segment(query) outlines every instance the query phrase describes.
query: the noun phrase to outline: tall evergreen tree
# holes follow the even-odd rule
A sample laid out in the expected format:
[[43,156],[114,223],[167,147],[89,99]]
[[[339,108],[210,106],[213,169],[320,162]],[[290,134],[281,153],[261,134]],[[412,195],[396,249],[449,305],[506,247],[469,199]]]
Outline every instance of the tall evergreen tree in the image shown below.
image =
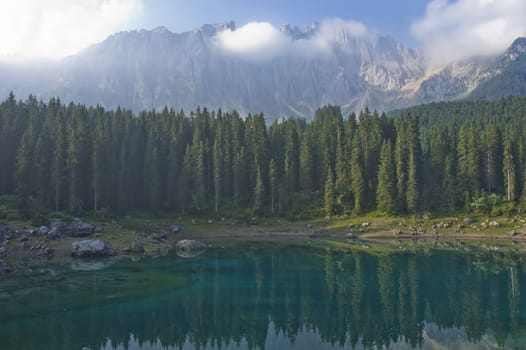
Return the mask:
[[365,209],[366,187],[362,162],[362,157],[360,149],[356,144],[352,151],[350,167],[351,171],[351,189],[354,200],[354,205],[353,210],[355,214],[361,214]]
[[376,195],[377,206],[379,210],[389,214],[394,214],[396,209],[396,187],[395,164],[391,144],[389,140],[383,142],[381,151],[379,168],[378,173],[378,185]]
[[325,183],[324,200],[325,215],[330,216],[334,213],[335,192],[334,175],[331,169],[327,172],[327,178]]
[[277,191],[278,181],[276,164],[274,160],[275,159],[271,159],[269,167],[270,185],[270,197],[271,213],[274,214],[275,212],[275,202]]

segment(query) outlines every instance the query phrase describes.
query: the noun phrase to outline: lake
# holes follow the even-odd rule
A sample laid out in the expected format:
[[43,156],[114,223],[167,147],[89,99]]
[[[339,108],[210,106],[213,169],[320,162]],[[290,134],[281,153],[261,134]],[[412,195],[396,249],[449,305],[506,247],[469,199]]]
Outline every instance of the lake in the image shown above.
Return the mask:
[[371,253],[365,250],[345,253],[290,247],[271,248],[267,245],[248,245],[241,248],[212,249],[197,257],[185,258],[172,254],[156,258],[87,261],[58,263],[17,276],[3,276],[0,285],[0,349],[149,349],[381,349],[507,349],[524,348],[526,344],[526,277],[522,256],[499,252],[429,251],[382,253]]

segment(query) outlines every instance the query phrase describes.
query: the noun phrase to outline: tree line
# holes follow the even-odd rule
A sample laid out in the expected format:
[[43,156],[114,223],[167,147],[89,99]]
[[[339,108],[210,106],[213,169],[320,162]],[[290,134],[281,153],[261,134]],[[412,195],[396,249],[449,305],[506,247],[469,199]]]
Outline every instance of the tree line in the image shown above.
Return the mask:
[[302,119],[284,118],[267,125],[262,114],[250,114],[243,119],[237,112],[210,111],[202,107],[188,114],[166,108],[161,111],[146,111],[134,116],[130,110],[119,109],[112,111],[72,103],[67,105],[54,98],[45,103],[31,96],[23,102],[11,95],[0,104],[0,195],[14,195],[20,210],[26,213],[64,211],[73,213],[104,210],[116,213],[136,211],[195,213],[245,212],[249,214],[354,214],[377,210],[390,214],[418,213],[424,210],[452,211],[461,209],[476,210],[493,210],[497,202],[511,203],[514,208],[526,200],[526,137],[524,129],[526,98],[506,98],[496,101],[470,101],[430,104],[402,111],[391,117],[367,110],[344,117],[338,106],[326,106],[317,110],[311,122]]

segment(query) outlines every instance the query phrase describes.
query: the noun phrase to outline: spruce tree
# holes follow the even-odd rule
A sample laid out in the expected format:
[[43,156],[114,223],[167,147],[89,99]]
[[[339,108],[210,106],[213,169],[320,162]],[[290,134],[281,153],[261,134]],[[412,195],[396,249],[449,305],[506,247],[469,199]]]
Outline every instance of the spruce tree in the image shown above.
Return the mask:
[[376,195],[376,200],[378,209],[388,214],[394,214],[396,209],[396,184],[395,167],[391,144],[389,140],[383,142],[381,151],[379,168],[378,173],[378,185]]
[[325,183],[324,198],[324,204],[325,214],[330,217],[334,212],[335,191],[334,176],[332,169],[329,169],[327,173],[327,178]]
[[365,183],[362,159],[360,148],[356,144],[352,151],[350,167],[351,175],[351,191],[354,199],[354,203],[353,212],[358,215],[362,213],[365,209],[366,187],[366,183]]
[[258,169],[257,173],[255,186],[254,191],[254,211],[257,212],[261,210],[263,205],[264,193],[264,188],[263,181],[261,173],[261,170]]
[[277,172],[276,164],[274,159],[271,159],[269,167],[270,186],[270,190],[271,212],[273,215],[275,211],[275,200],[277,192],[277,187],[278,183]]

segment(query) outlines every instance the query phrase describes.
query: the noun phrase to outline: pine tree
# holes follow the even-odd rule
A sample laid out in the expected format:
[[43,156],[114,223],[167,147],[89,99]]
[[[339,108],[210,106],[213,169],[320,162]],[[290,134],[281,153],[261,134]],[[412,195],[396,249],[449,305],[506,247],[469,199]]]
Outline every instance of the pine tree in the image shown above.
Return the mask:
[[407,195],[407,166],[407,155],[405,141],[405,135],[403,131],[400,126],[397,126],[397,136],[395,150],[396,178],[396,186],[397,200],[396,211],[400,213],[405,213],[407,208],[406,193]]
[[248,187],[246,163],[245,148],[242,146],[236,155],[234,163],[234,170],[233,174],[234,180],[234,204],[236,208],[238,208],[248,203]]
[[261,170],[258,169],[257,173],[256,182],[254,190],[254,211],[257,212],[261,210],[262,209],[264,194],[264,188],[263,181],[261,173]]
[[33,135],[31,126],[29,127],[23,137],[18,150],[16,158],[16,181],[15,185],[18,204],[20,211],[26,214],[29,209],[29,202],[34,190],[32,171],[33,158],[32,143]]
[[379,168],[378,173],[378,184],[376,196],[377,205],[378,209],[388,214],[394,214],[396,209],[396,184],[395,167],[391,144],[389,140],[388,140],[383,143],[381,151]]
[[484,168],[485,188],[487,192],[492,193],[498,189],[499,181],[500,177],[497,171],[497,166],[502,160],[500,146],[502,142],[500,139],[500,133],[495,125],[491,125],[486,128],[484,135],[484,149],[483,160]]
[[179,197],[181,210],[183,215],[185,215],[186,209],[189,209],[189,198],[191,198],[191,194],[193,183],[192,179],[193,179],[191,151],[190,145],[187,145],[184,156],[183,165],[183,170],[181,178],[180,187],[180,195]]
[[314,141],[312,135],[312,129],[309,125],[303,135],[301,143],[300,154],[300,179],[301,189],[309,193],[315,190],[315,182],[316,171],[314,153]]
[[335,191],[334,176],[334,175],[331,168],[327,173],[327,178],[325,183],[324,200],[324,204],[325,212],[327,216],[331,216],[334,212]]
[[276,164],[274,159],[271,159],[269,167],[270,187],[271,212],[273,215],[275,211],[275,199],[277,191],[278,180],[277,175],[277,171]]
[[409,134],[408,141],[408,171],[406,195],[407,209],[411,212],[415,212],[418,210],[420,197],[420,165],[422,161],[420,155],[421,146],[420,145],[418,133],[418,119],[414,116],[410,116],[408,122],[408,130]]
[[415,159],[416,157],[415,153],[410,153],[409,157],[407,189],[406,193],[407,207],[409,211],[414,213],[418,210],[419,200],[419,189],[418,170],[417,172],[418,165],[418,161]]
[[221,126],[217,126],[216,135],[214,143],[213,151],[214,169],[214,204],[215,212],[218,213],[223,181],[223,156],[222,143],[223,139],[221,131]]
[[517,189],[517,173],[512,138],[511,131],[507,131],[504,141],[503,164],[503,169],[505,181],[506,191],[506,196],[507,200],[511,201],[516,199]]
[[448,154],[445,160],[444,179],[442,185],[442,194],[441,209],[445,211],[454,211],[457,207],[457,202],[458,198],[456,178],[455,175],[454,156]]
[[363,173],[363,169],[361,152],[359,147],[355,145],[352,151],[350,167],[351,171],[351,190],[354,200],[354,206],[353,210],[356,215],[360,214],[364,211],[365,207],[366,187],[365,181]]

